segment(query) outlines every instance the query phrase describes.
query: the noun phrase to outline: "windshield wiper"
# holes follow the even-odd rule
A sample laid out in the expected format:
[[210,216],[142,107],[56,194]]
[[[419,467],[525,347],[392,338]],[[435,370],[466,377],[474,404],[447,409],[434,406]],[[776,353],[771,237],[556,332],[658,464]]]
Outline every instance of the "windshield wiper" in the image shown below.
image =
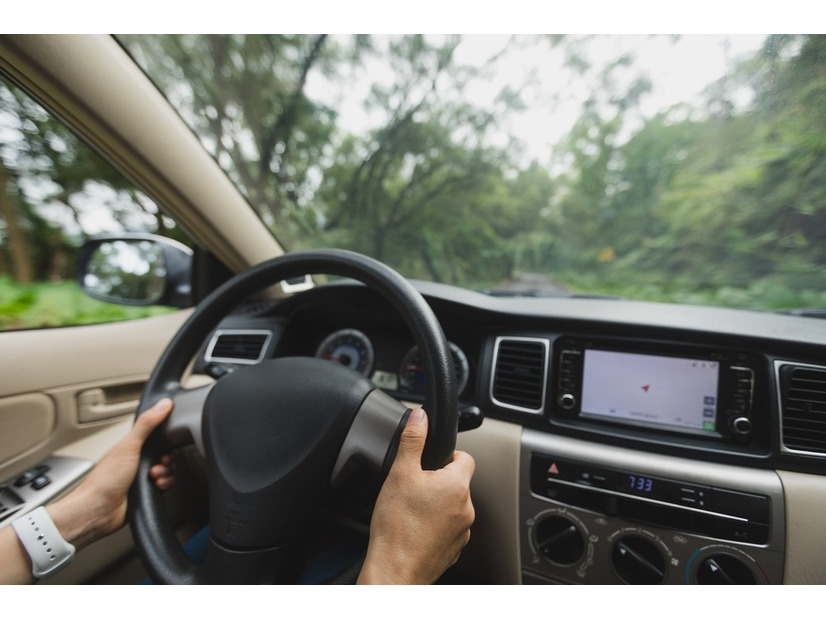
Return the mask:
[[777,313],[796,316],[813,318],[826,319],[826,308],[794,308],[796,309],[781,310]]
[[575,293],[559,290],[529,289],[519,290],[488,289],[484,289],[479,292],[487,295],[497,297],[520,297],[543,298],[564,298],[587,299],[624,299],[623,297],[601,294]]

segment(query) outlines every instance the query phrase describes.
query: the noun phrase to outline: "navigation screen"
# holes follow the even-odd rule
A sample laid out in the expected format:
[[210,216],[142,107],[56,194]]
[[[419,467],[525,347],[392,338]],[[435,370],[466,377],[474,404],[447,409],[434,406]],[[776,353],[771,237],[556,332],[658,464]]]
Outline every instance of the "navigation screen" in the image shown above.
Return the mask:
[[589,349],[585,351],[583,371],[581,414],[611,418],[649,425],[655,425],[702,432],[714,432],[716,419],[719,364],[713,361],[624,353]]

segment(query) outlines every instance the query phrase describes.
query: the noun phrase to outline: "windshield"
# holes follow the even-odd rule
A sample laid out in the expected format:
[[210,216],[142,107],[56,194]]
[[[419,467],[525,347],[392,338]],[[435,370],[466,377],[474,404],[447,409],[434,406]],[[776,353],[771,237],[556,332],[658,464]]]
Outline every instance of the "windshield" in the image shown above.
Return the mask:
[[826,225],[826,71],[826,37],[811,35],[399,35],[125,35],[118,38],[160,88],[286,248],[339,246],[372,255],[409,276],[501,294],[582,294],[760,309],[825,307]]

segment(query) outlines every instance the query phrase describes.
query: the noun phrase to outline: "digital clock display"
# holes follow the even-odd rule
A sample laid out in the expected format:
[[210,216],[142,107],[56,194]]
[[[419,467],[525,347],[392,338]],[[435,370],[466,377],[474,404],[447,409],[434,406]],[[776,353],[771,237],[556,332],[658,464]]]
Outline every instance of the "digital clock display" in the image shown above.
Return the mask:
[[654,485],[653,479],[647,477],[632,475],[628,474],[628,488],[636,492],[646,494],[651,493]]

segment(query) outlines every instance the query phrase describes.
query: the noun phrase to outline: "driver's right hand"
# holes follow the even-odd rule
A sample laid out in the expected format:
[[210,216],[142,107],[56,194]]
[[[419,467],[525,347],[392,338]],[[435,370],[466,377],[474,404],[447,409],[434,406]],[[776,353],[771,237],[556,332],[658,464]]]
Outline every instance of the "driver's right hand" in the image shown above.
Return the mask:
[[455,451],[451,462],[441,469],[433,471],[421,469],[421,457],[427,433],[428,420],[424,410],[417,408],[411,412],[401,437],[397,455],[379,494],[371,521],[369,543],[366,559],[358,580],[358,584],[429,584],[434,582],[457,561],[462,550],[470,539],[470,530],[475,514],[470,495],[470,481],[475,469],[475,462],[468,453]]

